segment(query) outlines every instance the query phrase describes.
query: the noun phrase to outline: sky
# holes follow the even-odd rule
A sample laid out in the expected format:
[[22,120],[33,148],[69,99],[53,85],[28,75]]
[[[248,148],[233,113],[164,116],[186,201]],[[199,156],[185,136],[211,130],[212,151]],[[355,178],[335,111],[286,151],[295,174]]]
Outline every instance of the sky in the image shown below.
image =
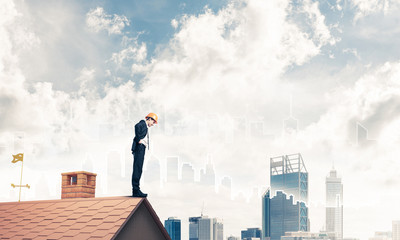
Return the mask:
[[[142,188],[162,221],[173,215],[182,219],[183,240],[188,236],[188,217],[203,214],[224,220],[224,236],[240,236],[240,231],[250,227],[261,227],[261,195],[269,185],[269,162],[272,157],[301,153],[309,174],[309,214],[312,233],[324,229],[325,213],[325,178],[332,168],[336,169],[344,184],[344,237],[366,239],[373,236],[375,231],[390,231],[392,220],[400,220],[400,182],[399,167],[400,119],[398,113],[400,109],[400,2],[391,0],[279,1],[248,0],[172,1],[159,0],[139,1],[84,1],[2,0],[0,7],[0,201],[6,202],[18,200],[18,190],[11,188],[10,183],[19,184],[21,165],[11,163],[13,154],[24,152],[23,184],[28,183],[32,188],[22,190],[21,201],[60,198],[61,173],[80,170],[92,171],[98,174],[96,196],[131,195],[130,177],[132,164],[130,148],[134,134],[132,126],[152,111],[159,115],[159,124],[151,130],[151,146],[146,156]],[[179,167],[188,162],[195,171],[195,180],[199,179],[200,171],[209,163],[216,175],[216,186],[205,186],[195,183],[167,182],[167,162],[170,157],[179,157]],[[232,180],[232,194],[222,195],[221,180],[225,177]],[[151,180],[157,174],[158,180]]]

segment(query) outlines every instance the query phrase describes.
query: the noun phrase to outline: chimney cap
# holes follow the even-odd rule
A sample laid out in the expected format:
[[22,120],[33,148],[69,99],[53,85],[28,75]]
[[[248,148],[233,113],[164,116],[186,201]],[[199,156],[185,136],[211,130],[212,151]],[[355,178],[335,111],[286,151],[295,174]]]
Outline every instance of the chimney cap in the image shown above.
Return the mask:
[[73,172],[61,173],[62,176],[73,175],[80,174],[84,174],[88,175],[97,176],[97,174],[95,173],[93,173],[85,171],[75,171]]

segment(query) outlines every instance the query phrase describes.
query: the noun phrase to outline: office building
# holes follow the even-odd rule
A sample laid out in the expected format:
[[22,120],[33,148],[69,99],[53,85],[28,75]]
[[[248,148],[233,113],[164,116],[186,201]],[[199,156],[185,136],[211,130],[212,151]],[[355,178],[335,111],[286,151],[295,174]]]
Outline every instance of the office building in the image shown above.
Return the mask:
[[190,217],[189,220],[189,240],[223,240],[223,223],[214,218],[209,218],[206,216],[201,216],[199,217]]
[[308,201],[308,173],[301,154],[291,154],[270,158],[270,178],[271,190],[266,192],[262,198],[262,239],[280,240],[280,237],[284,235],[286,231],[309,231],[310,227],[310,223],[308,217],[308,209],[306,205]]
[[167,157],[167,182],[177,182],[178,180],[178,169],[179,157],[169,156],[171,157]]
[[226,176],[221,180],[221,184],[219,185],[218,192],[223,196],[225,196],[231,199],[232,191],[231,193],[232,183],[232,179],[229,177]]
[[282,236],[284,236],[286,232],[295,232],[300,231],[307,232],[309,228],[308,213],[308,209],[304,202],[298,202],[294,203],[294,196],[290,195],[288,199],[287,196],[283,191],[277,191],[276,195],[268,201],[268,191],[263,197],[263,240],[271,239],[272,240],[280,240]]
[[270,189],[269,189],[263,194],[262,199],[262,235],[261,239],[263,240],[267,240],[270,238],[271,234],[271,228],[270,223],[271,225],[270,206]]
[[189,220],[189,240],[199,240],[199,219],[202,217],[190,217]]
[[183,183],[193,183],[194,181],[194,170],[191,164],[189,163],[183,163],[182,166],[182,177],[181,179]]
[[215,173],[213,163],[212,165],[211,161],[208,161],[205,169],[201,169],[200,174],[200,182],[205,185],[214,186],[215,186]]
[[251,240],[255,238],[260,239],[261,239],[261,229],[259,228],[247,228],[247,230],[242,230],[241,233],[241,239],[244,240]]
[[337,239],[339,240],[343,239],[343,185],[341,181],[341,178],[337,177],[337,173],[336,170],[332,169],[328,177],[326,177],[326,232],[333,232],[337,233]]
[[214,218],[213,221],[213,236],[214,240],[223,240],[223,223]]
[[396,220],[398,221],[392,221],[392,240],[400,240],[400,220]]
[[300,153],[296,154],[287,155],[276,157],[270,159],[270,173],[271,195],[275,195],[275,191],[282,191],[289,195],[293,195],[295,201],[301,201],[308,204],[308,173],[305,166],[304,162]]
[[172,240],[181,240],[181,220],[176,218],[177,217],[169,217],[168,220],[165,220],[165,228],[167,231]]

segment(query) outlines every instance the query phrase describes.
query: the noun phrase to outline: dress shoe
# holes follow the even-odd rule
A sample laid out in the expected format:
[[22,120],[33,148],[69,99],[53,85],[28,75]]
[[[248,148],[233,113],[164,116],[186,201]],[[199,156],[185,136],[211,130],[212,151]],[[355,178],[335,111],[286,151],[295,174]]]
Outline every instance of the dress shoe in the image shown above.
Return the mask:
[[141,197],[142,198],[147,197],[147,194],[144,193],[139,190],[135,191],[134,190],[132,196],[135,197]]

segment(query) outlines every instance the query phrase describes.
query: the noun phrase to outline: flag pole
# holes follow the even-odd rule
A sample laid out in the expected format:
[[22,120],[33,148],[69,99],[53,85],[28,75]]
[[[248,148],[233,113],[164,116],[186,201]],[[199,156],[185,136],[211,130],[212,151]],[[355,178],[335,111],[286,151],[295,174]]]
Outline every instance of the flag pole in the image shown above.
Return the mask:
[[20,203],[21,192],[22,180],[23,166],[23,162],[22,160],[21,172],[20,185],[19,189],[20,187],[19,196],[19,201]]

